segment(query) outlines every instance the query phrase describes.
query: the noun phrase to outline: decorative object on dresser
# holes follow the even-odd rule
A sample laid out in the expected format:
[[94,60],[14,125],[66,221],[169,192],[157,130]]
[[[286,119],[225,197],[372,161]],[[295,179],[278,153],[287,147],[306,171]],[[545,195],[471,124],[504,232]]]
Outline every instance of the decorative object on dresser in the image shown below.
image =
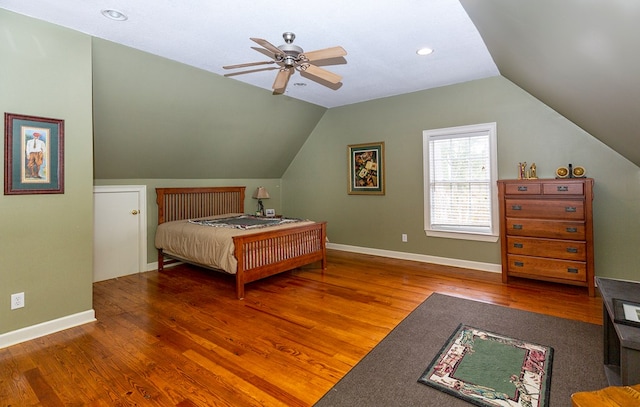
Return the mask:
[[567,167],[558,167],[556,170],[556,178],[568,178],[569,176],[569,171]]
[[572,174],[573,178],[581,178],[586,176],[586,170],[581,166],[575,166],[574,168],[573,166]]
[[525,162],[520,162],[518,165],[518,179],[537,179],[537,168],[535,163],[532,163],[529,168],[528,170],[527,167],[527,163]]
[[572,178],[568,179],[507,180],[498,180],[502,265],[502,281],[507,284],[509,277],[518,277],[548,281],[587,287],[590,296],[595,296],[594,275],[593,223],[592,208],[594,179],[588,178]]
[[[326,222],[301,221],[252,230],[196,225],[192,220],[227,217],[244,214],[245,186],[237,187],[210,187],[156,188],[158,209],[158,225],[155,238],[155,245],[158,250],[158,271],[163,271],[164,266],[171,262],[180,261],[235,275],[237,299],[243,299],[245,291],[245,284],[308,264],[319,262],[322,270],[326,269]],[[259,223],[271,223],[276,219],[259,218]]]
[[575,166],[574,168],[572,164],[568,164],[568,168],[563,166],[556,169],[556,178],[581,178],[586,177],[586,172],[585,168],[581,166]]

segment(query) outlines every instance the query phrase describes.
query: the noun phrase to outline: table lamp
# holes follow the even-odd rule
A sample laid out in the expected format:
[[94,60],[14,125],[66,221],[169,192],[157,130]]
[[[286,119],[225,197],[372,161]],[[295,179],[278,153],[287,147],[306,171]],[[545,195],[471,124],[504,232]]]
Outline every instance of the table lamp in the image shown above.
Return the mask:
[[260,186],[256,190],[253,195],[253,199],[258,199],[258,211],[260,216],[264,216],[265,214],[264,210],[264,206],[262,202],[262,199],[269,199],[270,197],[268,192],[265,187]]

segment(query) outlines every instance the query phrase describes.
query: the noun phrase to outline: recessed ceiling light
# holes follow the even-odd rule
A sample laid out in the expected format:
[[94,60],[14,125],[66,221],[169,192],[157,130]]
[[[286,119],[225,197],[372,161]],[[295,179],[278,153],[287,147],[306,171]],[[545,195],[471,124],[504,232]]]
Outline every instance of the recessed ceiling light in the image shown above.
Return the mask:
[[111,9],[106,9],[101,11],[102,14],[106,17],[113,20],[120,21],[124,21],[128,19],[128,17],[120,11]]
[[426,48],[421,48],[416,51],[417,54],[423,56],[428,55],[434,52],[434,50],[430,48],[428,48],[424,47]]

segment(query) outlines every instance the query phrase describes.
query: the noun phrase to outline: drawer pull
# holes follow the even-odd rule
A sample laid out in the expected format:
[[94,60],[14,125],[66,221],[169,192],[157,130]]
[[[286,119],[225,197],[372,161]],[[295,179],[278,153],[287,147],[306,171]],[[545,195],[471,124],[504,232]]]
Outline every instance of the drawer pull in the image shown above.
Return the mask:
[[517,267],[523,267],[524,265],[524,263],[522,262],[517,261],[513,263],[515,264],[514,265]]
[[567,229],[566,227],[566,232],[571,233],[577,233],[577,228],[573,227],[568,227]]
[[568,190],[568,186],[558,186],[557,189],[558,192],[567,192]]
[[523,225],[521,224],[514,224],[513,227],[513,229],[519,230],[523,229]]
[[576,273],[578,273],[578,269],[576,268],[569,268],[567,269],[568,273],[578,274]]
[[565,212],[576,212],[577,208],[575,207],[565,207]]
[[523,248],[523,244],[521,243],[515,243],[512,245],[516,248]]
[[512,205],[512,210],[519,211],[522,209],[521,206],[522,205]]
[[520,192],[525,192],[529,189],[525,186],[518,186],[517,189]]
[[578,253],[578,249],[576,248],[571,247],[567,247],[566,251],[569,253]]

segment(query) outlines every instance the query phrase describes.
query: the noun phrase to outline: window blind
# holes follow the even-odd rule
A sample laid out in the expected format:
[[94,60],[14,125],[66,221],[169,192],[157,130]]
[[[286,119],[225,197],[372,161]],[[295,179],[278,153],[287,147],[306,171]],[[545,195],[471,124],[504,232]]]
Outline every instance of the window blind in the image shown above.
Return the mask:
[[453,230],[460,229],[468,231],[491,232],[492,220],[491,195],[491,163],[489,134],[485,131],[463,134],[436,136],[429,139],[429,175],[431,217],[430,221],[432,229]]

